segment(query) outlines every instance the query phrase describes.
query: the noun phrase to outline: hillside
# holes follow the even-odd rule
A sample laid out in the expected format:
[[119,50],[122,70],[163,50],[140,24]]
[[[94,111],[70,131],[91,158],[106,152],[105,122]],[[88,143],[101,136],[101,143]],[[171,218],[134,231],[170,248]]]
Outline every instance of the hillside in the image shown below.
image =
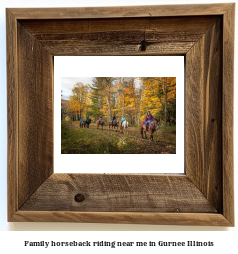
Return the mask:
[[61,99],[61,107],[67,107],[67,106],[69,102],[69,100],[67,100]]

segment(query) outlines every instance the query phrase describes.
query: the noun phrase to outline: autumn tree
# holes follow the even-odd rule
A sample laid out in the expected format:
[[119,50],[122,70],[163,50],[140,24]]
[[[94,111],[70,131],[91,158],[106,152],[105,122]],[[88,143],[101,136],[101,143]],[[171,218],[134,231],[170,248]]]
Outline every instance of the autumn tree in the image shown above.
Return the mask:
[[108,114],[109,121],[111,121],[112,117],[112,110],[115,104],[114,94],[115,92],[113,83],[115,80],[115,78],[111,77],[104,77],[102,83],[102,89],[101,93],[102,93],[104,97],[104,101],[106,102],[108,109],[107,116]]
[[68,106],[68,111],[70,114],[74,122],[75,119],[80,120],[85,114],[86,105],[87,97],[89,90],[89,89],[88,85],[84,85],[83,83],[77,82],[73,87],[72,91],[73,95],[70,98],[70,100]]
[[130,121],[132,125],[136,124],[138,125],[140,121],[139,119],[140,115],[141,100],[141,96],[142,90],[140,79],[133,77],[129,77],[131,78],[127,78],[128,82],[128,83],[125,93],[126,91],[125,105],[126,103],[125,112],[130,118]]
[[167,77],[163,79],[165,80],[164,83],[164,98],[165,96],[164,105],[164,121],[166,126],[167,124]]
[[167,77],[167,102],[168,100],[167,109],[167,115],[168,121],[170,125],[172,124],[176,124],[176,78],[172,77]]
[[121,102],[117,105],[121,106],[121,115],[123,116],[125,113],[125,93],[126,87],[127,87],[129,82],[128,78],[123,77],[119,77],[118,80],[118,86],[119,96],[120,96],[118,101]]
[[176,119],[176,78],[172,77],[155,77],[151,78],[142,78],[143,83],[145,88],[143,92],[142,105],[143,103],[142,111],[144,116],[149,109],[153,115],[157,118],[161,120],[163,119],[165,123],[169,120],[170,124],[171,124],[170,118]]

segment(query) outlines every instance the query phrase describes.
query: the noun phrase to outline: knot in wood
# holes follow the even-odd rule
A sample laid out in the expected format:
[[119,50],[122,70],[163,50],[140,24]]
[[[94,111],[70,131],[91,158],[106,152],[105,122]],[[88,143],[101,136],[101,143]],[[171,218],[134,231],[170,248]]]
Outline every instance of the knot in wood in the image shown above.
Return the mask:
[[82,202],[85,198],[83,194],[77,194],[76,196],[75,194],[74,200],[77,202]]
[[140,51],[146,51],[147,46],[147,42],[144,40],[142,40],[141,43],[140,47]]

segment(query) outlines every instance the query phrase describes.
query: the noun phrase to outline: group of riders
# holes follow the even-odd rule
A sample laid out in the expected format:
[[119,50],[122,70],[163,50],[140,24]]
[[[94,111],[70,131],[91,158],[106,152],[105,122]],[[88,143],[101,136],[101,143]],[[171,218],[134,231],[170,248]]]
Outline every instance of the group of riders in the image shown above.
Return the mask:
[[[85,121],[86,123],[90,123],[91,121],[92,120],[88,117],[90,116],[87,116]],[[84,122],[83,117],[82,119],[81,117],[80,122]]]
[[[150,111],[148,111],[145,117],[145,121],[141,124],[141,135],[143,139],[144,137],[143,135],[144,133],[146,140],[147,138],[146,132],[149,131],[150,133],[150,140],[154,141],[153,140],[153,134],[159,127],[159,121],[154,118]],[[120,126],[121,130],[129,128],[128,127],[128,123],[126,120],[125,115],[122,116]],[[80,119],[80,127],[87,125],[87,128],[89,128],[89,124],[91,123],[91,118],[90,120],[88,115],[86,119],[87,120]],[[112,120],[109,123],[109,130],[111,125],[114,128],[119,126],[119,120],[118,122],[115,115],[114,115]],[[102,115],[100,115],[99,118],[96,123],[97,125],[97,130],[99,126],[100,125],[101,125],[103,130],[103,126],[105,125],[105,122]]]
[[[121,120],[121,127],[123,123],[125,121],[126,121],[125,115],[124,114]],[[111,121],[112,125],[115,120],[116,122],[116,116],[114,115]],[[100,121],[104,120],[103,119],[102,115],[99,116],[99,124],[100,122]]]
[[[145,117],[145,122],[144,120],[146,130],[148,130],[148,127],[151,122],[155,120],[153,116],[150,111],[148,111]],[[123,115],[123,117],[121,119],[121,127],[123,123],[125,121],[126,121],[125,115]],[[112,120],[111,121],[112,125],[115,120],[116,120],[116,116],[114,115]],[[102,119],[103,121],[103,118],[101,114],[99,117],[99,124]]]
[[[153,116],[150,111],[148,111],[145,117],[145,122],[144,120],[145,128],[148,129],[149,124],[153,121],[155,120]],[[125,115],[123,115],[123,117],[121,119],[121,127],[122,125],[125,120],[126,121]],[[88,123],[92,121],[90,120],[89,116],[87,116],[85,122],[87,123],[88,121]],[[104,120],[103,119],[102,115],[99,116],[99,124],[100,122],[100,121]],[[114,115],[112,121],[111,119],[112,124],[116,119],[116,116]],[[82,122],[85,120],[81,119],[80,118],[80,122]]]

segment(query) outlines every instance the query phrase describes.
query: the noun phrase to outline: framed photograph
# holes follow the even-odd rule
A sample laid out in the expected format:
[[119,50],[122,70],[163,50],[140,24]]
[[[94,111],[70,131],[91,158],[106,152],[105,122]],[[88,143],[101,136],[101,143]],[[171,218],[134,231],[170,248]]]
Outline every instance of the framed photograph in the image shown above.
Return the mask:
[[[234,33],[235,4],[177,5],[81,8],[6,8],[7,38],[8,135],[8,222],[60,222],[127,223],[173,225],[234,226],[233,142],[233,86],[234,64]],[[63,59],[62,71],[56,76],[57,60]],[[68,65],[65,57],[74,57],[79,57],[73,65]],[[183,65],[172,65],[181,57]],[[180,73],[170,74],[166,70],[176,70]],[[66,161],[61,163],[59,157],[66,157]],[[163,57],[171,59],[167,65]],[[171,163],[173,171],[166,171]],[[181,164],[174,163],[176,156]],[[179,147],[178,136],[183,141]],[[89,126],[83,127],[91,120]],[[76,73],[70,72],[76,68]]]
[[[156,173],[174,173],[184,174],[184,56],[83,56],[63,57],[54,57],[54,128],[54,173],[66,173],[65,169],[67,168],[67,173]],[[159,162],[160,167],[154,167],[153,163]],[[101,77],[109,74],[116,77]],[[87,77],[76,77],[83,73]],[[95,161],[88,154],[94,154]],[[93,72],[95,77],[90,77]],[[165,117],[168,122],[165,124]],[[142,75],[144,77],[136,77]]]

